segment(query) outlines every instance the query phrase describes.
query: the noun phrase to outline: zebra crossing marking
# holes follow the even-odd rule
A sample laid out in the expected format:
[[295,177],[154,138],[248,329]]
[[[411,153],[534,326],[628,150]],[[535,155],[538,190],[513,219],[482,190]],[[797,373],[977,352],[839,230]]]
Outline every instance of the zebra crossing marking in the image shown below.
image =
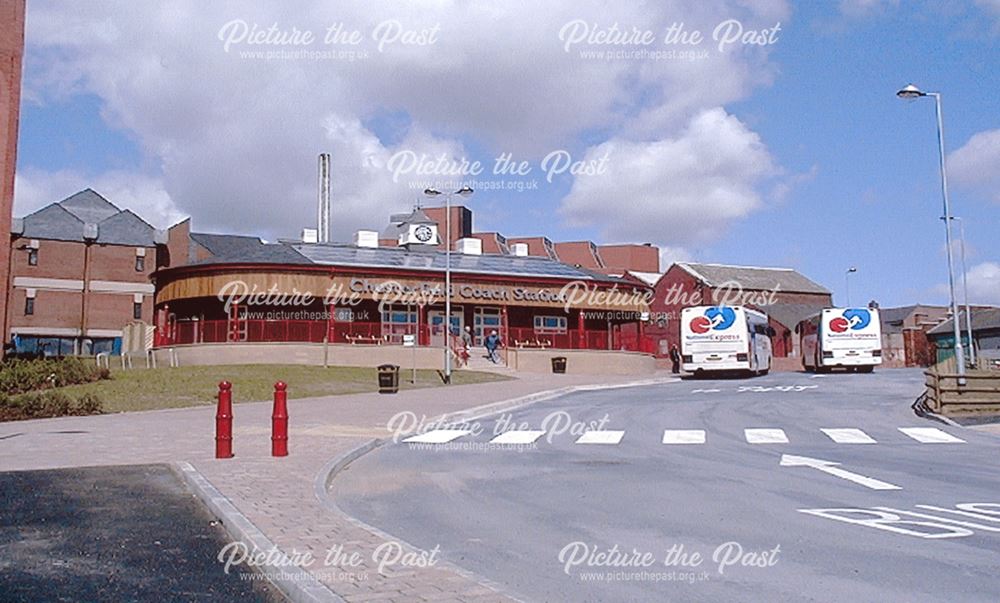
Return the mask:
[[592,430],[587,431],[576,440],[575,444],[588,444],[615,445],[619,444],[624,437],[625,431],[605,430]]
[[756,444],[789,443],[784,430],[775,428],[749,428],[744,430],[745,438],[748,443]]
[[902,427],[898,430],[909,437],[921,443],[965,443],[965,441],[939,429],[931,427]]
[[662,441],[663,444],[704,444],[706,441],[706,434],[705,430],[690,430],[668,429],[663,432]]
[[860,429],[854,428],[821,428],[821,431],[827,435],[832,440],[837,443],[848,444],[876,444],[876,440]]

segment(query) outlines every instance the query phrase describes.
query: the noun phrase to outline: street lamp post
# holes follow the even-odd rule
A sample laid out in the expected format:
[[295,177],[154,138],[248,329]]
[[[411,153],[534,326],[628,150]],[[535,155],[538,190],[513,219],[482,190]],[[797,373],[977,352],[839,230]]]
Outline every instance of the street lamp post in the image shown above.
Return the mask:
[[960,228],[959,239],[960,237],[960,251],[963,281],[963,291],[966,321],[966,329],[969,340],[969,363],[971,367],[975,367],[976,362],[974,341],[971,318],[971,310],[969,300],[967,282],[967,272],[965,244],[964,221],[961,217],[952,217],[952,219],[958,221]]
[[958,376],[958,384],[964,386],[966,382],[966,369],[959,323],[960,319],[955,292],[953,262],[950,202],[948,194],[942,111],[941,102],[941,94],[937,92],[923,92],[912,83],[897,92],[897,97],[905,99],[913,99],[930,96],[935,99],[938,139],[941,182],[946,238],[950,300],[953,322],[954,347]]
[[850,287],[849,285],[850,279],[849,281],[850,274],[857,272],[857,268],[853,266],[845,272],[845,282],[846,296],[847,306],[850,307],[851,305]]
[[[458,195],[466,199],[473,194],[474,190],[467,186],[449,193],[445,193],[446,223],[446,233],[445,237],[446,249],[445,294],[445,316],[444,320],[445,334],[445,356],[444,363],[445,383],[450,384],[452,372],[451,351],[451,248],[451,199],[453,195]],[[438,189],[429,188],[424,191],[425,196],[433,198],[443,194]]]

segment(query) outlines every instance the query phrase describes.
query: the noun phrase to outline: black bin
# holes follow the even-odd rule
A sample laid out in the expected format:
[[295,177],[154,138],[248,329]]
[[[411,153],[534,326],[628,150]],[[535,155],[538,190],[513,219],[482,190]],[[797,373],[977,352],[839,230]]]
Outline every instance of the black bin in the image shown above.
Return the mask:
[[552,368],[552,372],[558,374],[564,374],[566,371],[567,357],[552,357],[551,360]]
[[378,375],[379,393],[386,394],[394,394],[398,392],[399,386],[399,366],[391,364],[384,364],[377,367]]

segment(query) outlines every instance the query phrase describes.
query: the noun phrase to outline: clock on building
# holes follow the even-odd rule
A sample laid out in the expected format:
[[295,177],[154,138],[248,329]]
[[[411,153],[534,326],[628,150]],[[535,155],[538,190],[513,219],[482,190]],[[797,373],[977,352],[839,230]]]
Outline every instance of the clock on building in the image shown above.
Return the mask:
[[418,225],[414,230],[414,237],[419,241],[423,243],[427,243],[433,238],[434,234],[433,230],[429,226],[425,225]]

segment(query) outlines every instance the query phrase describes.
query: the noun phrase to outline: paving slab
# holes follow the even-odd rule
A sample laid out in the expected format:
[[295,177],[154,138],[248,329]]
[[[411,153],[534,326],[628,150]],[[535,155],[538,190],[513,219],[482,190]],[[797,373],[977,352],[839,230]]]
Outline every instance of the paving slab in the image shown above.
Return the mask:
[[[401,600],[455,598],[461,600],[507,600],[504,596],[474,577],[444,566],[380,570],[373,557],[381,546],[386,547],[388,538],[329,510],[315,493],[317,480],[325,480],[329,462],[375,438],[388,437],[387,422],[397,413],[411,413],[418,421],[431,421],[444,414],[458,419],[473,416],[462,411],[561,388],[618,385],[636,381],[635,377],[521,374],[516,380],[404,391],[397,394],[359,394],[292,400],[288,403],[290,419],[289,457],[270,457],[270,403],[237,403],[234,407],[233,459],[214,459],[214,407],[206,407],[0,423],[0,471],[152,463],[189,463],[284,554],[291,556],[309,554],[315,561],[307,569],[334,593],[348,601]],[[357,553],[362,563],[351,564],[331,552]]]

